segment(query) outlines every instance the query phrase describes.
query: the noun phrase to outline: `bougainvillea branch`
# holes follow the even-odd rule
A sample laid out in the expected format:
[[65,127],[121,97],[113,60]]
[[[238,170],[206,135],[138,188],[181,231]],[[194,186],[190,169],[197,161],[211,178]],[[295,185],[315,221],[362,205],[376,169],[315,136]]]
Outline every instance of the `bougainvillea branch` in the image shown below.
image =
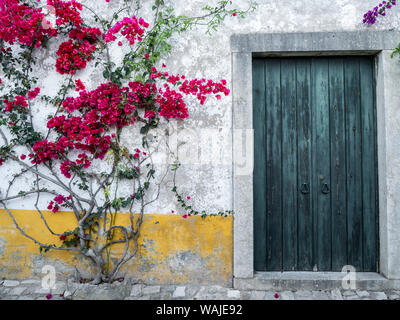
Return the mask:
[[391,8],[396,5],[396,0],[387,0],[389,1],[384,1],[377,6],[375,7],[371,10],[364,14],[363,23],[370,24],[370,25],[375,24],[376,21],[379,15],[381,16],[385,16],[386,14],[386,10]]
[[[204,7],[204,14],[196,17],[179,16],[161,0],[154,0],[153,7],[154,16],[151,23],[139,16],[141,1],[122,0],[122,6],[111,14],[111,21],[101,17],[93,9],[74,0],[66,1],[58,0],[36,1],[0,0],[0,65],[1,69],[0,132],[3,143],[0,147],[0,166],[12,163],[21,169],[13,175],[5,194],[0,194],[0,203],[21,233],[39,245],[41,251],[59,250],[79,253],[91,261],[96,271],[90,281],[95,284],[117,280],[121,267],[137,255],[138,241],[146,207],[159,199],[161,187],[171,169],[168,164],[163,172],[157,173],[153,158],[160,145],[153,145],[148,133],[161,124],[189,118],[188,97],[195,97],[201,107],[210,99],[219,100],[230,93],[226,80],[188,79],[184,74],[169,74],[164,63],[157,68],[160,59],[171,51],[169,40],[173,34],[183,32],[198,25],[206,25],[208,32],[215,29],[228,16],[241,17],[256,7],[252,3],[246,12],[231,8],[232,1],[219,1],[216,7]],[[32,69],[36,64],[35,52],[48,49],[47,44],[53,42],[56,37],[60,47],[54,52],[49,52],[55,59],[54,69],[65,78],[63,84],[54,97],[42,93]],[[14,215],[10,205],[12,201],[35,196],[34,205],[46,228],[59,244],[44,243],[27,234]],[[45,209],[54,214],[61,215],[70,210],[75,218],[75,226],[60,233],[55,232],[46,220]],[[103,80],[95,88],[88,91],[79,77],[80,72],[92,64],[96,68],[102,67]],[[142,144],[132,150],[120,143],[123,131],[139,125]],[[179,166],[176,162],[173,166],[174,195],[181,206],[183,217],[200,214],[188,204],[176,185],[176,172]],[[49,115],[45,131],[37,131],[34,105],[44,109]],[[120,64],[113,61],[110,53],[113,45],[130,47]],[[129,214],[129,225],[117,224],[117,215],[122,212]],[[24,177],[30,179],[32,183],[16,193],[17,183]],[[125,244],[117,259],[111,260],[113,247],[118,244]],[[48,21],[44,10],[46,6],[55,17],[55,25]],[[83,16],[84,11],[92,15],[96,25],[89,25]],[[128,186],[129,192],[119,186],[123,183]],[[221,211],[218,215],[228,215],[231,211]],[[208,216],[204,210],[201,216]]]

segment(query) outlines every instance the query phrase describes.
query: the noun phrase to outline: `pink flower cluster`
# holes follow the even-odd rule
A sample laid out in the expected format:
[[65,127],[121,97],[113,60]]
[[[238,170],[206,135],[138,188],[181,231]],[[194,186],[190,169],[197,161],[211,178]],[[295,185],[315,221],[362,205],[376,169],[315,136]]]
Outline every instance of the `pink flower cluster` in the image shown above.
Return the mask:
[[21,44],[29,46],[33,44],[38,48],[40,47],[46,36],[57,36],[57,31],[52,28],[44,28],[42,23],[45,19],[45,15],[42,13],[40,8],[33,8],[17,0],[0,0],[0,40],[4,41],[10,44],[14,44],[17,40]]
[[[141,99],[138,96],[148,96],[147,87],[143,86],[143,92],[131,92],[128,87],[121,87],[112,83],[106,83],[101,85],[96,89],[89,92],[81,90],[79,96],[75,98],[69,97],[64,101],[63,106],[68,113],[79,111],[82,116],[68,116],[62,115],[54,117],[48,121],[47,126],[50,129],[55,129],[61,136],[56,143],[50,142],[46,140],[37,142],[34,146],[34,163],[39,163],[48,161],[54,159],[59,159],[61,154],[66,154],[72,150],[80,150],[91,153],[97,158],[102,159],[110,147],[112,137],[104,133],[112,126],[116,126],[121,127],[135,122],[133,114],[135,107],[134,103],[140,103]],[[71,177],[70,173],[71,167],[78,165],[88,168],[91,164],[86,154],[82,152],[75,161],[64,161],[61,165],[60,170],[67,178]]]
[[[151,76],[153,80],[164,80],[160,87],[154,82],[130,82],[127,86],[123,87],[111,82],[102,84],[95,90],[87,91],[81,80],[75,80],[76,89],[79,93],[79,97],[67,97],[62,105],[67,114],[58,115],[48,120],[47,127],[56,131],[60,137],[54,142],[46,140],[39,141],[33,145],[33,152],[29,156],[31,163],[38,164],[54,160],[61,160],[60,171],[67,178],[71,178],[71,171],[76,169],[87,168],[91,165],[88,155],[102,159],[110,148],[115,135],[106,133],[114,127],[120,128],[135,123],[138,109],[144,109],[144,117],[149,119],[159,116],[169,119],[173,118],[182,119],[189,117],[187,106],[183,99],[183,95],[195,95],[202,105],[208,95],[214,95],[218,99],[222,98],[220,94],[229,95],[229,90],[226,86],[226,81],[216,82],[211,80],[199,79],[187,80],[184,75],[170,75],[166,72],[159,72],[153,66]],[[56,53],[58,57],[56,64],[57,71],[62,74],[75,74],[77,70],[83,69],[93,57],[93,52],[97,50],[95,44],[102,34],[98,28],[83,27],[80,15],[81,5],[75,1],[47,0],[48,4],[54,6],[58,25],[73,27],[69,31],[69,40],[62,43]],[[106,42],[115,41],[117,32],[122,34],[132,45],[137,41],[141,41],[144,29],[150,25],[141,18],[132,17],[124,19],[111,28],[104,37]],[[6,110],[11,111],[16,107],[28,107],[27,98],[18,95],[13,101],[5,100]],[[72,160],[66,158],[70,151],[80,150],[79,156]],[[28,93],[28,98],[33,99],[39,94],[40,89],[36,88]],[[137,160],[140,156],[141,152],[138,148],[132,156]],[[15,0],[0,0],[0,4],[9,3],[19,3]],[[151,58],[146,54],[146,59]]]
[[69,40],[61,44],[57,52],[58,58],[56,62],[56,70],[61,74],[75,74],[77,70],[84,69],[89,61],[93,58],[93,53],[96,49],[94,43],[102,34],[99,28],[94,28],[84,27],[82,19],[80,16],[80,12],[82,9],[82,5],[75,0],[68,1],[54,0],[48,0],[47,3],[55,8],[55,14],[57,18],[56,24],[60,26],[64,26],[68,25],[74,27],[69,33]]
[[[75,81],[77,88],[81,89],[78,97],[67,97],[63,103],[63,108],[69,115],[61,115],[54,117],[48,121],[47,128],[56,130],[60,136],[57,142],[39,141],[34,146],[33,164],[61,158],[60,156],[66,154],[72,150],[83,150],[75,161],[65,160],[61,165],[60,169],[66,178],[71,178],[71,168],[80,165],[87,169],[91,164],[85,152],[91,153],[96,158],[102,159],[108,150],[115,135],[109,135],[105,133],[115,126],[120,128],[135,123],[135,110],[139,108],[145,108],[145,118],[152,118],[158,115],[167,118],[183,119],[188,117],[188,111],[182,95],[196,95],[203,105],[206,95],[215,94],[218,99],[218,93],[230,94],[226,86],[226,81],[216,82],[203,79],[186,80],[184,76],[163,74],[156,76],[167,81],[159,88],[153,83],[130,82],[126,88],[110,82],[101,84],[97,89],[87,92],[80,80]],[[136,160],[141,155],[138,148],[133,156]],[[179,85],[179,92],[172,89],[170,85]],[[81,115],[77,116],[71,115],[77,112]]]
[[218,93],[222,93],[227,97],[231,91],[226,87],[227,81],[222,79],[220,83],[211,80],[207,80],[203,78],[204,79],[194,79],[190,81],[185,80],[179,88],[180,91],[186,94],[195,95],[200,102],[201,105],[203,105],[206,99],[206,95],[214,94],[217,99],[220,100],[222,96]]
[[28,157],[33,158],[32,163],[40,164],[41,163],[49,161],[51,159],[58,159],[58,153],[56,152],[62,152],[63,150],[58,146],[54,143],[47,140],[43,140],[36,142],[33,147],[33,150],[34,154],[30,154]]
[[129,88],[119,86],[110,82],[102,84],[96,89],[92,91],[81,91],[78,97],[75,98],[69,97],[62,103],[67,112],[71,113],[77,110],[83,114],[84,114],[83,119],[87,121],[91,124],[98,122],[104,125],[108,126],[117,125],[119,128],[135,121],[131,114],[135,108],[134,103],[139,102],[138,96],[131,92],[129,92]]
[[58,195],[51,201],[50,202],[47,208],[48,210],[52,210],[53,213],[55,213],[59,211],[60,207],[68,201],[72,199],[72,197],[71,195],[67,197],[66,197],[62,195]]
[[85,40],[91,42],[91,43],[97,40],[98,37],[101,37],[102,33],[100,29],[98,28],[88,28],[81,26],[70,31],[68,36],[72,39],[81,40]]
[[63,162],[62,162],[60,166],[60,170],[63,175],[67,178],[71,178],[71,172],[70,174],[71,167],[76,165],[76,163],[72,161],[73,162],[71,162],[67,160]]
[[[221,93],[226,96],[229,95],[230,91],[226,86],[226,80],[221,80],[221,82],[215,82],[211,80],[199,79],[187,80],[184,75],[170,75],[166,72],[160,72],[154,67],[152,67],[151,79],[156,79],[160,78],[168,82],[163,85],[164,89],[159,89],[156,102],[160,104],[160,116],[167,118],[176,118],[183,119],[188,117],[188,110],[184,101],[181,93],[188,95],[195,95],[202,105],[205,103],[207,94],[208,95],[214,94],[217,99],[221,99]],[[169,84],[174,85],[178,85],[178,92],[170,88]]]
[[80,79],[76,79],[78,80],[75,80],[75,83],[76,91],[81,91],[86,89],[84,85]]
[[6,104],[5,111],[10,112],[15,108],[21,107],[24,108],[28,107],[27,101],[26,97],[20,96],[16,96],[13,102],[6,99],[5,99],[2,101]]
[[[170,75],[166,72],[162,72],[158,71],[155,67],[152,67],[152,71],[151,78],[154,79],[160,78],[165,80],[169,83],[175,85],[175,84],[179,85],[179,91],[187,95],[195,95],[200,102],[202,106],[206,100],[206,95],[214,94],[219,101],[221,98],[220,92],[226,96],[229,95],[230,91],[226,86],[227,83],[226,80],[221,80],[221,82],[215,82],[211,80],[207,80],[203,78],[199,79],[187,80],[184,75]],[[164,63],[162,67],[165,67]]]
[[37,97],[40,92],[40,88],[36,87],[38,88],[36,88],[32,91],[29,91],[28,94],[28,98],[31,100]]
[[68,1],[58,0],[47,0],[47,4],[55,8],[55,14],[57,18],[55,23],[60,26],[62,25],[71,24],[75,26],[80,27],[83,22],[80,16],[80,12],[78,12],[82,10],[82,5],[75,0]]
[[142,41],[142,36],[144,32],[142,28],[146,28],[150,25],[141,18],[137,19],[134,15],[132,18],[125,17],[120,21],[115,24],[115,26],[109,29],[104,38],[106,42],[111,42],[116,40],[118,38],[114,35],[120,32],[129,42],[133,46],[136,40]]
[[184,101],[182,95],[174,90],[171,90],[169,86],[166,84],[164,84],[165,90],[160,89],[159,94],[156,101],[160,106],[160,115],[168,119],[172,118],[181,119],[186,119],[189,115],[188,110]]
[[56,60],[56,70],[61,74],[75,74],[77,70],[84,69],[89,61],[93,58],[93,53],[96,49],[95,45],[91,45],[89,41],[79,42],[74,41],[70,39],[70,40],[61,44],[56,54],[60,57]]
[[[133,158],[135,159],[139,159],[140,155],[140,153],[142,153],[140,149],[136,149],[135,152],[135,154],[133,154]],[[144,157],[146,154],[144,151],[143,153]],[[139,169],[138,167],[137,169]]]
[[[62,74],[75,74],[77,70],[85,68],[88,61],[92,59],[93,53],[96,49],[93,43],[102,35],[101,29],[84,27],[80,12],[83,6],[75,0],[68,1],[56,0],[47,0],[47,5],[54,9],[52,14],[55,14],[57,26],[70,27],[74,28],[69,33],[70,40],[62,43],[57,52],[58,58],[56,64],[57,71]],[[46,36],[57,36],[57,30],[51,26],[49,27],[44,14],[40,8],[34,8],[27,5],[19,0],[0,0],[0,40],[13,44],[17,41],[21,44],[29,46],[33,44],[39,48]]]
[[82,165],[85,169],[86,168],[90,167],[91,163],[88,158],[88,156],[84,153],[78,155],[78,160],[77,158],[76,162],[78,165]]

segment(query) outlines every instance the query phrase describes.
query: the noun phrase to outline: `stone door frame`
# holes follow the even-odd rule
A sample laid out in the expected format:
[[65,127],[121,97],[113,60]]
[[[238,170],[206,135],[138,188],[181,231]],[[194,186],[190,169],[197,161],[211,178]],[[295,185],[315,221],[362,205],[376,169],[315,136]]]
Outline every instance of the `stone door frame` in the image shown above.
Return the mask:
[[[379,276],[386,279],[400,280],[400,92],[398,85],[400,78],[400,63],[398,58],[391,59],[390,55],[400,42],[400,31],[355,31],[348,32],[284,33],[235,34],[231,36],[232,73],[233,115],[232,124],[233,136],[233,199],[234,217],[233,236],[234,254],[233,275],[235,279],[250,280],[255,279],[254,262],[253,205],[253,152],[254,148],[253,135],[252,63],[253,57],[292,56],[349,55],[375,55],[377,124],[379,212]],[[316,271],[315,280],[321,276]]]

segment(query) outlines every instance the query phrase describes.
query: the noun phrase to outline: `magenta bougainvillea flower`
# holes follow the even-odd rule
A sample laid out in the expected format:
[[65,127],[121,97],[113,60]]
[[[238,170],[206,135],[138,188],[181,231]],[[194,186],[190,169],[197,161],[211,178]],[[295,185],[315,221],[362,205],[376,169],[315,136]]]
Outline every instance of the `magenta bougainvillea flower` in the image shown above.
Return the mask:
[[396,0],[391,0],[387,1],[384,1],[377,6],[370,10],[366,13],[364,15],[363,23],[369,24],[371,25],[375,23],[379,15],[384,16],[386,15],[386,9],[391,9],[395,4],[396,6]]

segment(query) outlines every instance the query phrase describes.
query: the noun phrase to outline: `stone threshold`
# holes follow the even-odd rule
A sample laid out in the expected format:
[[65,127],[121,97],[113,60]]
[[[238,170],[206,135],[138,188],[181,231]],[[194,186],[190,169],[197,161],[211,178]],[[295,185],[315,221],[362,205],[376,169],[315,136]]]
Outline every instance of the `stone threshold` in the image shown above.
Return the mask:
[[[323,290],[344,289],[343,284],[343,280],[346,274],[339,272],[255,272],[253,278],[233,278],[233,284],[234,288],[240,290],[275,290],[279,291],[284,290]],[[355,285],[357,290],[400,290],[400,280],[390,280],[378,273],[368,272],[357,272]]]

